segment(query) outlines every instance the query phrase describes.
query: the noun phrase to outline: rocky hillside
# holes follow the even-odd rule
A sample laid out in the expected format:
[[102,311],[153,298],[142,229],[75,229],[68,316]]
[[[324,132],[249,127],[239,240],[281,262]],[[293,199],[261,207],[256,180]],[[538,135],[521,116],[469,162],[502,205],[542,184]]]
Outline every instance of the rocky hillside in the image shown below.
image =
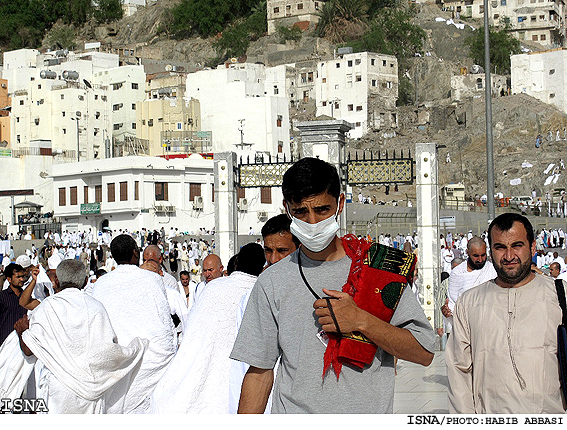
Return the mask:
[[[442,11],[433,3],[420,4],[420,11],[414,21],[428,34],[424,49],[427,55],[414,58],[408,76],[414,84],[417,79],[418,107],[401,107],[399,111],[399,129],[394,137],[385,137],[384,133],[370,133],[359,141],[351,142],[351,150],[374,149],[384,150],[413,148],[416,142],[432,141],[447,147],[440,149],[440,183],[463,182],[468,196],[481,195],[486,192],[485,115],[483,95],[458,105],[449,100],[451,76],[459,73],[461,68],[473,65],[463,42],[481,22],[445,21],[452,18],[451,13]],[[555,187],[565,187],[565,175],[557,176],[555,183],[544,185],[552,171],[543,173],[551,163],[560,165],[563,148],[567,146],[567,140],[555,141],[557,129],[564,139],[563,129],[567,126],[567,116],[554,108],[524,95],[493,98],[494,154],[496,191],[508,196],[529,194],[534,187],[540,195]],[[86,25],[79,35],[82,41],[99,41],[117,47],[143,47],[144,55],[152,58],[184,62],[199,68],[214,56],[213,39],[171,40],[163,30],[164,11],[179,0],[159,0],[115,24],[104,26]],[[247,61],[254,62],[259,61],[271,66],[313,58],[329,58],[334,48],[326,41],[305,34],[300,41],[279,44],[275,36],[266,36],[251,44],[247,53]],[[406,186],[386,197],[381,187],[369,187],[362,192],[386,201],[415,198],[415,186]],[[291,112],[292,120],[314,120],[314,108],[304,112]],[[543,146],[535,149],[535,140],[538,133],[545,137]],[[526,46],[532,50],[541,50],[540,45]],[[552,141],[546,141],[549,130],[552,134]],[[425,111],[430,121],[423,120]],[[451,161],[447,163],[447,153]]]

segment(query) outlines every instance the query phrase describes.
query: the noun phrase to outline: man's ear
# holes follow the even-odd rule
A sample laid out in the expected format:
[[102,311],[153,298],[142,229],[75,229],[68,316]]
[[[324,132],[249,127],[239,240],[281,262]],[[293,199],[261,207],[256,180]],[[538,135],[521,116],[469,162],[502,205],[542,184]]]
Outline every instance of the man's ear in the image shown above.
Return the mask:
[[343,193],[341,193],[338,200],[338,214],[339,216],[342,212],[344,208],[345,202],[345,194]]

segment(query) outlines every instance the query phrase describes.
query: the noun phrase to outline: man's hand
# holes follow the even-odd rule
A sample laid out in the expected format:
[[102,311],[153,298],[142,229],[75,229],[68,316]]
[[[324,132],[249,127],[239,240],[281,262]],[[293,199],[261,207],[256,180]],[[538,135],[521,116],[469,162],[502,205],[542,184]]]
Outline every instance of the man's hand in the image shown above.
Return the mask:
[[445,303],[441,308],[442,314],[447,318],[451,317],[452,315],[452,313],[448,305],[449,299],[448,300],[447,298]]
[[33,266],[32,270],[31,271],[31,276],[33,281],[36,282],[37,282],[37,278],[40,272],[39,265],[37,266]]
[[[360,309],[355,303],[352,297],[347,293],[334,290],[323,289],[323,292],[334,299],[328,300],[331,306],[341,332],[348,333],[355,331],[360,331],[360,322],[365,316],[366,312]],[[314,302],[313,306],[315,309],[315,315],[319,317],[318,321],[322,328],[326,332],[338,332],[331,314],[327,300],[323,299],[319,299]]]
[[159,264],[152,260],[147,260],[139,267],[145,270],[151,271],[160,275],[161,276],[163,276],[163,271],[160,266]]
[[437,328],[436,331],[438,335],[438,336],[442,337],[443,335],[443,328]]
[[16,321],[15,325],[14,323],[14,328],[19,336],[26,330],[29,329],[29,320],[26,314],[23,317]]

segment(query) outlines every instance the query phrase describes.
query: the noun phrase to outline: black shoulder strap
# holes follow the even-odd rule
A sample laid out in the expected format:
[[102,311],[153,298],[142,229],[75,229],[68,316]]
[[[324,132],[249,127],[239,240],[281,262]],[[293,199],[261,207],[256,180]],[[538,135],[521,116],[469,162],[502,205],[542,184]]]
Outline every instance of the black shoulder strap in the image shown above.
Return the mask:
[[558,298],[559,304],[562,310],[563,316],[562,320],[562,324],[567,326],[567,311],[565,291],[564,285],[562,280],[556,278],[555,282]]

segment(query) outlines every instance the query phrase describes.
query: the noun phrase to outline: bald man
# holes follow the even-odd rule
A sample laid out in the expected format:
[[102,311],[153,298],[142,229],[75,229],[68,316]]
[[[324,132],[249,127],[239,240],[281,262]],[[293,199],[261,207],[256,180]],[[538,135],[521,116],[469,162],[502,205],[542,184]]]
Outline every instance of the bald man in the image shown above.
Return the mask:
[[486,242],[478,236],[475,236],[468,241],[467,246],[468,259],[452,269],[449,279],[448,294],[449,303],[442,307],[443,314],[452,325],[452,314],[455,304],[462,293],[472,288],[485,282],[496,278],[497,274],[492,264],[486,264],[487,260]]
[[193,304],[197,300],[203,291],[205,286],[212,280],[223,276],[223,266],[220,257],[215,254],[210,254],[203,260],[202,269],[202,273],[204,280],[197,285],[194,292],[193,297]]

